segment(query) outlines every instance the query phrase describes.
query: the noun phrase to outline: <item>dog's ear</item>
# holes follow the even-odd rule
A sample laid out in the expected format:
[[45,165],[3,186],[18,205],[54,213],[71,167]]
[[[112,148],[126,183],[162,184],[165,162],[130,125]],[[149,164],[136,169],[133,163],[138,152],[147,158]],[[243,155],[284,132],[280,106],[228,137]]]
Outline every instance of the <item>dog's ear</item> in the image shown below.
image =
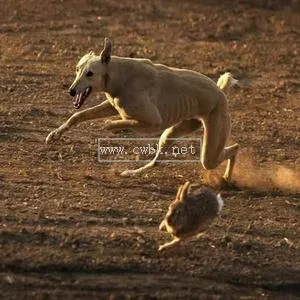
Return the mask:
[[111,58],[112,46],[112,42],[107,38],[105,38],[104,43],[104,47],[100,55],[101,61],[103,63],[107,63],[109,62]]

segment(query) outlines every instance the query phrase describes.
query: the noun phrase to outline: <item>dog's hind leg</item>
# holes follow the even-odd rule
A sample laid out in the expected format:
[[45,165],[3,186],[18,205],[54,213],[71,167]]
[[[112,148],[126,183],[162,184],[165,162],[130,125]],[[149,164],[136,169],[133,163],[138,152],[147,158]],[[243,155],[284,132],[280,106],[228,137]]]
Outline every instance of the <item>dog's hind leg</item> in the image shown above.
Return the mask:
[[152,134],[163,131],[162,130],[160,126],[161,125],[154,125],[133,119],[124,119],[120,120],[116,120],[112,121],[108,120],[105,125],[104,130],[113,130],[111,131],[119,130],[130,129],[137,132],[141,132],[149,134],[153,133]]
[[93,119],[111,117],[109,116],[117,115],[118,113],[116,109],[112,106],[108,100],[106,100],[100,104],[91,108],[89,108],[79,112],[77,112],[74,114],[64,123],[58,128],[53,131],[48,135],[46,139],[46,143],[48,143],[54,140],[56,140],[60,138],[62,134],[73,126],[81,122]]
[[223,177],[226,182],[230,182],[231,178],[236,156],[238,151],[239,145],[237,144],[227,147],[225,147],[228,137],[230,133],[230,119],[229,115],[220,108],[217,107],[204,121],[204,137],[201,156],[201,160],[202,164],[205,169],[214,169],[221,163],[225,160],[228,160],[227,167]]
[[239,146],[238,144],[234,144],[234,145],[227,147],[225,149],[227,157],[229,157],[228,160],[225,172],[223,176],[224,180],[227,182],[229,182],[231,180],[232,174],[236,159],[237,151],[238,153]]
[[126,170],[120,174],[122,176],[129,176],[137,174],[142,172],[156,165],[158,159],[167,152],[168,148],[176,141],[172,139],[187,135],[200,129],[202,124],[200,120],[194,119],[185,120],[178,124],[174,126],[168,128],[164,131],[160,137],[157,152],[154,158],[147,164],[140,168],[133,170]]

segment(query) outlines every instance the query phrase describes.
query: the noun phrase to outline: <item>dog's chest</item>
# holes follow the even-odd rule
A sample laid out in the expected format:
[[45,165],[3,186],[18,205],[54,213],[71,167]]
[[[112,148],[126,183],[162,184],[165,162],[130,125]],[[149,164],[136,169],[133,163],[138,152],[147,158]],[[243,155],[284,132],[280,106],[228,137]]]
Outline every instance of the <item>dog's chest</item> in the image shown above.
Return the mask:
[[114,98],[112,97],[108,94],[106,94],[106,96],[111,105],[118,111],[119,115],[123,118],[128,118],[129,116],[126,112],[122,104],[122,103],[121,99],[117,98]]

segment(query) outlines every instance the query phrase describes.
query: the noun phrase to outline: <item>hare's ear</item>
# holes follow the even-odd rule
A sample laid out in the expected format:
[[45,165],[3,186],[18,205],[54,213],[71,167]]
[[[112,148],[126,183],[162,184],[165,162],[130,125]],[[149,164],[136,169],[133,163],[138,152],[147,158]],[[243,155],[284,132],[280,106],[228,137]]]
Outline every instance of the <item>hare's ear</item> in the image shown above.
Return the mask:
[[100,55],[101,61],[103,63],[107,63],[109,62],[111,58],[112,46],[112,42],[107,38],[105,38],[104,41],[104,47]]
[[182,187],[180,193],[179,197],[178,197],[180,201],[182,201],[186,198],[187,194],[190,184],[190,183],[188,180]]
[[180,200],[181,190],[182,192],[183,185],[179,185],[181,186],[179,187],[176,195],[176,200]]

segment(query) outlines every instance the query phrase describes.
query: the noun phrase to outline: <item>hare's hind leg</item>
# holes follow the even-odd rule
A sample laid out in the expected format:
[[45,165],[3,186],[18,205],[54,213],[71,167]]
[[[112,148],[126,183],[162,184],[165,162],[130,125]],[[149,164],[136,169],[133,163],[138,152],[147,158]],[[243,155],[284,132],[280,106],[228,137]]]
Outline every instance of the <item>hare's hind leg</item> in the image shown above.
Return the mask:
[[225,147],[227,141],[230,133],[230,118],[228,114],[223,112],[221,108],[216,108],[204,121],[205,124],[204,137],[201,156],[201,160],[202,164],[205,169],[214,169],[225,160],[228,160],[227,167],[223,177],[228,183],[231,179],[232,173],[235,162],[235,158],[237,154],[239,146],[238,143],[228,147]]

